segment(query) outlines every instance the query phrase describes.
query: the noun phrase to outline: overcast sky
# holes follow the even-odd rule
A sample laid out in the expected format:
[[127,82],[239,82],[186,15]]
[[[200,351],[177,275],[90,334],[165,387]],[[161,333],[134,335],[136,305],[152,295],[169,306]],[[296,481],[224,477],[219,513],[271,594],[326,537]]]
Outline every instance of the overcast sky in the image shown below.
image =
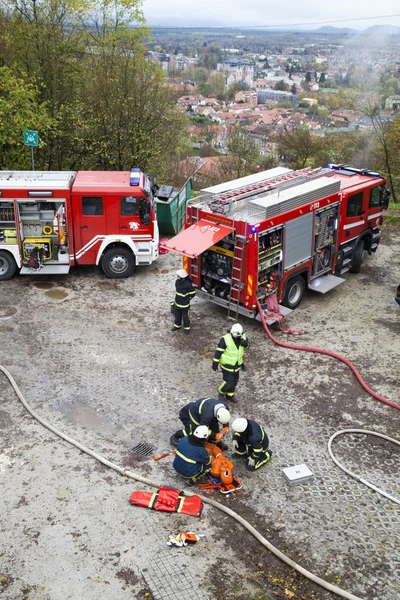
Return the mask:
[[[178,25],[204,25],[208,24],[216,26],[233,25],[263,25],[270,26],[315,23],[315,25],[307,25],[307,29],[317,28],[325,24],[338,27],[348,27],[354,29],[364,29],[377,24],[384,25],[388,24],[400,26],[400,0],[384,0],[374,3],[363,0],[334,0],[330,1],[312,0],[258,0],[143,0],[143,10],[146,18],[150,24],[170,24],[174,22]],[[383,17],[360,20],[360,17]]]

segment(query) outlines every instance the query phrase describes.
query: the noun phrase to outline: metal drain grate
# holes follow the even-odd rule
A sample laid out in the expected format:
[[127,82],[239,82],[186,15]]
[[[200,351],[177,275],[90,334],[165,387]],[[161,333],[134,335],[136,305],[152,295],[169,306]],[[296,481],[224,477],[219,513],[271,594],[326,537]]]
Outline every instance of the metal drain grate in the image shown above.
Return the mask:
[[137,455],[137,456],[144,457],[152,455],[154,453],[155,447],[149,444],[141,442],[131,448],[131,452]]

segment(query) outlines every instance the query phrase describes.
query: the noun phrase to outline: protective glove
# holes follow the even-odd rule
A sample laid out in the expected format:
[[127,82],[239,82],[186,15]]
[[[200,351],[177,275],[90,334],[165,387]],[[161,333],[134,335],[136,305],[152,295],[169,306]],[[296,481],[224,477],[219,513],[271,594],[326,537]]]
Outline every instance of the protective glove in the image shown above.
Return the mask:
[[223,426],[223,434],[226,435],[229,433],[229,427],[225,426],[224,428]]
[[238,448],[238,441],[234,439],[232,442],[232,447],[231,445],[232,452],[236,452],[236,451]]
[[241,369],[243,370],[241,371],[246,371],[247,369],[246,365],[244,364],[246,363],[242,363]]
[[249,467],[254,467],[255,465],[255,459],[251,457],[248,457],[247,463]]
[[217,362],[213,362],[212,364],[212,368],[214,371],[218,371],[218,367],[219,363]]

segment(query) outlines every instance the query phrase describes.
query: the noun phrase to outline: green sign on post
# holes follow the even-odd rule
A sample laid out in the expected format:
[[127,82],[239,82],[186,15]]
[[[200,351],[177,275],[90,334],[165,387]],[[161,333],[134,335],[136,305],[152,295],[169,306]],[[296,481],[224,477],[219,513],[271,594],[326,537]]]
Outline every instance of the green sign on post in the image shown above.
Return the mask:
[[38,146],[38,131],[26,130],[23,132],[24,138],[24,145],[31,146]]
[[38,146],[38,131],[29,130],[25,130],[23,131],[24,141],[24,145],[30,146],[31,147],[32,169],[33,171],[34,169],[34,160],[33,147]]

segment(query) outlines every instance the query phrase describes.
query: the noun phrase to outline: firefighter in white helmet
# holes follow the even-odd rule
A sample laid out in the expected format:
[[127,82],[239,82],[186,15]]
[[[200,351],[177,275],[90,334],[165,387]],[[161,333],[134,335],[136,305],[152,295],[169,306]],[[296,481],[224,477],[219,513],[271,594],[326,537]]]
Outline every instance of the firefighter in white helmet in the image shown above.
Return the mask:
[[258,469],[269,461],[273,453],[269,448],[269,438],[264,428],[254,421],[241,417],[235,419],[232,424],[233,439],[232,442],[232,451],[237,455],[246,457],[247,461],[246,468],[251,471]]
[[181,329],[182,322],[183,320],[183,329],[185,334],[189,334],[190,330],[190,301],[195,296],[196,291],[186,270],[184,269],[180,269],[176,272],[177,278],[175,284],[176,291],[174,300],[171,304],[171,311],[174,315],[174,325],[171,331],[175,332]]
[[239,371],[244,368],[243,358],[245,349],[249,347],[249,343],[245,333],[243,332],[243,328],[239,323],[235,323],[220,340],[213,359],[212,367],[214,371],[218,371],[218,366],[220,366],[223,374],[223,381],[218,389],[220,401],[227,400],[232,402],[236,402],[235,395],[235,391],[239,378]]
[[187,480],[189,484],[195,484],[198,480],[209,472],[211,468],[211,458],[204,446],[205,443],[208,439],[210,431],[206,425],[200,425],[190,434],[180,439],[177,447],[173,464],[174,469]]
[[[189,435],[200,425],[206,425],[210,431],[210,442],[218,444],[223,450],[228,448],[222,441],[222,437],[227,434],[229,430],[228,426],[230,419],[230,413],[228,407],[225,403],[213,398],[202,398],[183,406],[179,413],[179,417],[184,426],[183,429],[177,431],[170,439],[171,444],[176,446],[181,438]],[[220,425],[223,425],[223,433],[220,432]]]

